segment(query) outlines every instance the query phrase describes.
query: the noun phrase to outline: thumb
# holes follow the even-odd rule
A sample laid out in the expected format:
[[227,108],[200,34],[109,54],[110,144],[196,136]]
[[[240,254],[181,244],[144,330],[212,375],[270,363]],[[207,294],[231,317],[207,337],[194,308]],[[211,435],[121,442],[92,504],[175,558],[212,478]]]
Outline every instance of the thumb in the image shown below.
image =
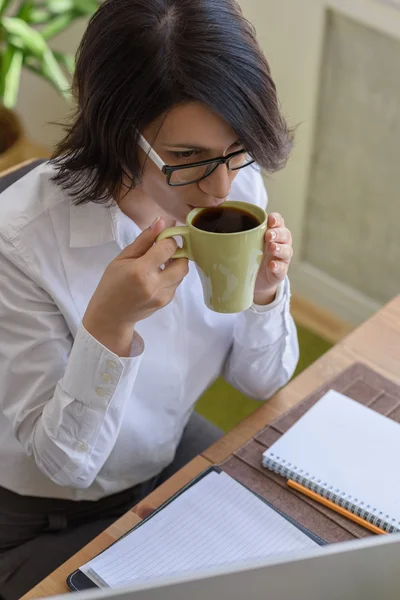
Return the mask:
[[120,254],[118,258],[124,259],[131,258],[139,258],[148,252],[155,242],[158,236],[165,227],[165,224],[162,218],[158,217],[152,224],[151,226],[146,229],[137,237],[135,241],[126,247]]
[[156,509],[156,507],[152,505],[147,502],[143,501],[138,504],[133,510],[133,512],[137,514],[141,519],[144,519],[153,513]]

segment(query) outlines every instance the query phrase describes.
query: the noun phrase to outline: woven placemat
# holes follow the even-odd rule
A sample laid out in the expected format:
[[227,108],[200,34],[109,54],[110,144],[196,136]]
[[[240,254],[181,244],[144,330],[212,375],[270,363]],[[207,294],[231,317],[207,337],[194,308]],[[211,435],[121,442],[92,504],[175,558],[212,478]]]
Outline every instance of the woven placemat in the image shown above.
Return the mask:
[[340,392],[378,412],[400,423],[400,387],[363,364],[356,363],[322,386],[301,402],[263,429],[251,440],[238,450],[219,467],[262,496],[278,508],[329,543],[339,542],[371,535],[369,531],[329,509],[289,488],[284,478],[262,467],[262,454],[268,448],[300,418],[306,411],[330,389]]

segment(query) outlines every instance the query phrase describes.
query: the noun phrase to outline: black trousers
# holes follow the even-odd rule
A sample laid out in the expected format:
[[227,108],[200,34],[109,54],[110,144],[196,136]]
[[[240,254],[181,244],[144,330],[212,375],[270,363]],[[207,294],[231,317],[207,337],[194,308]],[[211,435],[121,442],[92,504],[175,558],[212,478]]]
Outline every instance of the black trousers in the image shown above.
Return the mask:
[[173,462],[161,474],[150,480],[125,491],[96,501],[72,501],[21,496],[0,487],[0,598],[7,600],[17,600],[56,568],[79,550],[189,461],[208,447],[222,435],[222,431],[195,413],[186,427]]

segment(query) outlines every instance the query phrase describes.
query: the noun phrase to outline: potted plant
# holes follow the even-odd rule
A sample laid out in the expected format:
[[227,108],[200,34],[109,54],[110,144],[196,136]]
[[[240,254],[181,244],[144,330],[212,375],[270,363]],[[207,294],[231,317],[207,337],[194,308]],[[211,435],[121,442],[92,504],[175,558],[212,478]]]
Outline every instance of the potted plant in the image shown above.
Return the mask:
[[22,153],[23,139],[23,130],[21,122],[15,111],[22,70],[27,69],[44,79],[56,89],[67,101],[71,99],[70,87],[74,66],[74,56],[51,49],[49,42],[58,34],[65,30],[77,19],[91,16],[97,9],[100,0],[0,0],[0,57],[1,61],[0,72],[0,171],[20,161]]

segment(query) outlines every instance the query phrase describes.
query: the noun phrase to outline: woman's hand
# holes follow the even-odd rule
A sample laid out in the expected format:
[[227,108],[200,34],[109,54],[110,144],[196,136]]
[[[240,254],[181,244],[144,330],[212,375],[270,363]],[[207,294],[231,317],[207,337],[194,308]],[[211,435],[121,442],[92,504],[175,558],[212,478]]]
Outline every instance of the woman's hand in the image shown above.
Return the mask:
[[273,301],[275,297],[278,284],[285,279],[293,253],[291,231],[285,227],[284,218],[278,213],[271,213],[268,217],[268,228],[265,234],[265,247],[264,256],[258,274],[255,286],[254,303],[258,305],[266,305]]
[[[154,243],[165,225],[161,218],[147,229],[130,245],[125,248],[107,267],[89,303],[83,319],[83,325],[89,333],[107,348],[119,356],[129,356],[136,323],[148,317],[171,302],[177,288],[188,272],[188,259],[177,259],[169,262],[177,247],[176,242],[171,238]],[[162,265],[167,265],[162,269]]]

